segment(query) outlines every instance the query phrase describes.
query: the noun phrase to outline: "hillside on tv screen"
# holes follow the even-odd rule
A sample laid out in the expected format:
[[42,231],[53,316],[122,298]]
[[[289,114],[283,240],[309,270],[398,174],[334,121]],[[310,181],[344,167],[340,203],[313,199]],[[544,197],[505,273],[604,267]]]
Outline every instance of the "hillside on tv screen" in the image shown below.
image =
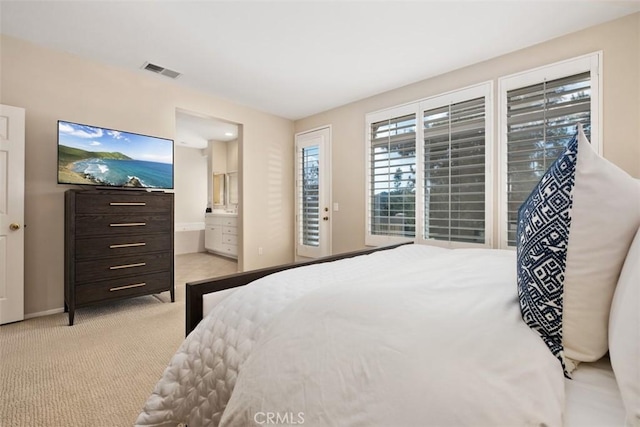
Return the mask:
[[116,187],[173,189],[173,140],[81,124],[58,120],[58,184],[75,184]]

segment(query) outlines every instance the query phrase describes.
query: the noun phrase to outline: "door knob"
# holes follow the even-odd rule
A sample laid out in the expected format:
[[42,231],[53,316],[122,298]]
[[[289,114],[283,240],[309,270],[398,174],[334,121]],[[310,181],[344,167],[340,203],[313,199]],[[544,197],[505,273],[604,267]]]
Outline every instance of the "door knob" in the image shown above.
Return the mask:
[[11,231],[16,231],[20,229],[20,224],[16,223],[11,223],[9,227]]

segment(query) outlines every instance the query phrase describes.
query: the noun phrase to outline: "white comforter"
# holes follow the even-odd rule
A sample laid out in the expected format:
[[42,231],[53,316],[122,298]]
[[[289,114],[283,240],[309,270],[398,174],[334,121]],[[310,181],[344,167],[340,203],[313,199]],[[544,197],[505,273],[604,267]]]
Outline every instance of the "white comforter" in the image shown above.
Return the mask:
[[242,426],[268,424],[318,426],[521,426],[561,426],[564,396],[562,368],[538,336],[522,322],[517,301],[514,252],[476,249],[451,250],[419,245],[411,245],[362,257],[286,271],[257,281],[235,292],[212,311],[182,344],[135,424],[161,426],[186,422],[191,427],[206,425]]

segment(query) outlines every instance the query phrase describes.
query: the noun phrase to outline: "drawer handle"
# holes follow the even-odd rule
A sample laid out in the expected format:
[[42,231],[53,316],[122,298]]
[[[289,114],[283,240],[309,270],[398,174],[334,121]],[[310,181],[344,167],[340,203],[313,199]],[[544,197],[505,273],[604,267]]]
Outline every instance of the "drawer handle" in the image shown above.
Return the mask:
[[128,264],[124,265],[110,266],[110,270],[116,270],[120,269],[138,267],[144,266],[146,265],[145,261],[140,263]]
[[110,206],[146,206],[146,202],[110,202]]
[[146,226],[146,223],[142,222],[138,223],[110,223],[110,227],[125,227],[142,226]]
[[113,249],[116,248],[122,248],[135,247],[144,246],[147,244],[144,242],[139,242],[141,243],[137,243],[119,244],[114,244],[109,246],[109,248]]
[[145,286],[147,284],[144,282],[140,283],[139,283],[122,286],[118,287],[110,288],[109,291],[111,292],[116,291],[133,288]]

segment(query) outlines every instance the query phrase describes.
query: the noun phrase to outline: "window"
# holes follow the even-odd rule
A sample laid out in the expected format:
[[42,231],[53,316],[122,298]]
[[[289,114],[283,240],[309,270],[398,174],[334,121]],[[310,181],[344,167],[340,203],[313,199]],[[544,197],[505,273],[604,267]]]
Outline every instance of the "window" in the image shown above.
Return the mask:
[[502,194],[503,199],[501,227],[502,231],[501,247],[515,246],[518,209],[548,168],[562,152],[575,133],[577,123],[583,123],[587,135],[598,151],[599,135],[598,131],[599,93],[598,71],[599,55],[594,54],[501,79],[500,83],[503,107],[502,118],[503,123],[502,148],[503,155]]
[[481,85],[441,95],[411,104],[367,115],[368,176],[367,243],[373,245],[405,240],[427,241],[441,245],[490,244],[491,237],[487,206],[487,188],[491,187],[486,142],[490,131],[490,122],[487,113],[491,95],[491,82]]
[[485,134],[485,97],[479,97],[474,99],[447,105],[424,112],[424,154],[425,220],[424,239],[430,239],[476,243],[485,243],[485,181],[486,177]]
[[[367,190],[366,245],[379,245],[410,240],[445,246],[487,246],[512,247],[515,243],[518,209],[541,177],[575,134],[577,123],[583,123],[587,134],[596,151],[600,153],[601,129],[600,123],[601,99],[600,65],[601,53],[595,53],[498,79],[500,134],[499,138],[500,156],[494,159],[492,146],[499,141],[493,139],[492,125],[495,116],[492,102],[493,86],[490,82],[440,95],[397,107],[367,114]],[[499,214],[497,234],[493,235],[493,212],[496,208]],[[495,178],[490,164],[497,161],[500,174]]]
[[311,146],[309,147],[302,147],[298,150],[300,175],[297,182],[300,184],[299,194],[300,192],[299,211],[299,238],[302,245],[317,247],[320,242],[320,234],[319,230],[320,220],[319,191],[319,146]]
[[414,238],[416,229],[415,223],[416,199],[415,187],[416,167],[416,114],[410,114],[375,122],[370,125],[371,135],[370,166],[371,164],[369,201],[370,207],[370,231],[371,235],[394,236]]

